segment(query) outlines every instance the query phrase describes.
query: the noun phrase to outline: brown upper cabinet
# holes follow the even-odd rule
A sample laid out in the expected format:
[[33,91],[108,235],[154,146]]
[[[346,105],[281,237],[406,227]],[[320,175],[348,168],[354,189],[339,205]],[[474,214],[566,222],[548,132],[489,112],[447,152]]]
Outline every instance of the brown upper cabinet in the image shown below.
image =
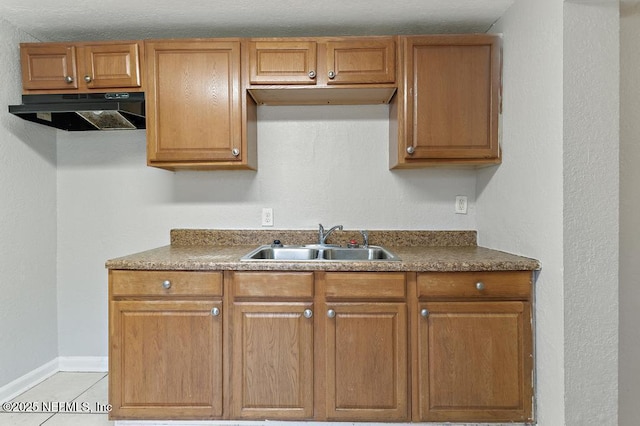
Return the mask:
[[249,54],[250,84],[293,84],[312,85],[316,84],[317,68],[317,43],[313,41],[291,41],[251,40],[249,44]]
[[111,42],[56,43],[21,43],[23,94],[145,91],[148,165],[169,169],[257,169],[257,105],[389,104],[389,168],[394,169],[446,165],[480,166],[500,164],[499,120],[501,105],[501,36],[486,34],[449,35],[334,37],[185,39]]
[[[305,38],[276,39],[272,38],[252,39],[248,41],[248,72],[249,90],[258,103],[269,104],[328,104],[388,103],[395,92],[396,72],[396,39],[392,37],[360,37],[328,38],[313,39]],[[332,88],[337,90],[312,91],[308,88]]]
[[23,91],[25,94],[44,93],[84,93],[106,91],[122,91],[137,92],[143,90],[142,72],[143,44],[139,41],[119,41],[114,42],[60,43],[22,43],[20,47]]
[[398,91],[390,111],[390,168],[404,168],[443,164],[479,165],[500,163],[501,159],[499,143],[499,118],[501,79],[501,37],[495,35],[476,34],[466,35],[409,36],[401,38],[403,61],[402,81],[398,85]]
[[247,131],[251,132],[252,124],[255,132],[255,104],[247,105],[247,99],[242,94],[240,82],[240,41],[236,39],[194,39],[190,40],[163,40],[145,41],[148,85],[146,92],[147,134],[147,153],[148,165],[169,169],[189,168],[196,169],[221,168],[255,168],[250,160],[255,159],[255,143],[251,146],[247,141]]

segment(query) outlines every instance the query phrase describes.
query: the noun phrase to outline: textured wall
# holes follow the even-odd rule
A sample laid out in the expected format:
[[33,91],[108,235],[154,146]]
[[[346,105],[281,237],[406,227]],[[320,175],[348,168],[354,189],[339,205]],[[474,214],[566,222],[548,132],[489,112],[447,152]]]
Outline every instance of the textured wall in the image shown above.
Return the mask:
[[619,7],[617,1],[604,1],[597,4],[564,3],[564,132],[563,179],[565,352],[565,397],[567,425],[580,426],[586,424],[617,425],[618,393],[618,353],[619,171],[619,104],[620,94]]
[[640,113],[640,80],[637,73],[640,67],[640,3],[628,2],[621,7],[621,80],[620,171],[620,327],[619,386],[619,426],[636,426],[640,417],[640,362],[640,334],[637,329],[640,322],[640,253],[640,199],[637,192],[640,181],[640,121],[637,117]]
[[515,3],[492,30],[504,33],[503,58],[503,125],[502,139],[504,163],[496,170],[482,170],[478,177],[477,202],[477,218],[480,244],[530,256],[541,260],[542,269],[536,284],[536,361],[538,420],[541,426],[564,425],[564,385],[562,380],[564,360],[562,238],[562,2],[554,0],[522,0]]
[[489,246],[528,254],[541,260],[543,267],[536,286],[538,418],[541,425],[617,425],[618,213],[618,46],[618,10],[616,1],[562,2],[553,0],[537,1],[524,0],[515,4],[500,21],[496,29],[505,34],[504,95],[504,137],[505,163],[496,173],[482,172],[478,178],[477,217],[480,242]]
[[18,45],[19,41],[29,41],[27,36],[0,18],[0,165],[0,325],[0,387],[56,358],[57,353],[56,302],[56,155],[55,132],[49,129],[32,126],[8,113],[7,105],[20,102],[20,71]]
[[[58,133],[59,276],[60,356],[103,356],[107,354],[107,275],[103,266],[106,259],[168,244],[170,228],[260,228],[261,207],[274,208],[275,228],[316,229],[319,223],[329,226],[340,224],[352,229],[475,229],[475,171],[459,169],[388,170],[388,106],[369,106],[259,107],[258,117],[258,171],[172,172],[146,167],[144,132]],[[469,215],[454,215],[455,195],[469,195]]]

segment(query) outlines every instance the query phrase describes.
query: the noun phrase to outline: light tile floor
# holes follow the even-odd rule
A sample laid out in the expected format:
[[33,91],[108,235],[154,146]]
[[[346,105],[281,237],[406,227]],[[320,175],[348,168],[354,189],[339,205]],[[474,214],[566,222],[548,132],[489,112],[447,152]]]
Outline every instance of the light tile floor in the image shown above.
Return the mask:
[[0,426],[108,426],[115,424],[108,420],[107,410],[106,406],[108,402],[108,382],[106,373],[85,373],[59,372],[18,396],[8,403],[4,403],[0,412]]
[[[108,398],[108,386],[107,373],[85,373],[59,372],[10,401],[8,407],[3,403],[0,413],[0,426],[115,426],[116,422],[109,421],[106,409]],[[302,423],[306,426],[328,425],[321,422],[248,422],[213,421],[191,423],[197,425],[254,426],[268,425],[273,426],[294,426]],[[461,424],[421,423],[421,425],[438,426],[525,426],[521,423],[501,424]],[[384,426],[380,423],[329,423],[330,426],[360,425],[365,426]],[[158,422],[141,422],[117,422],[124,424],[148,426],[158,424]],[[188,424],[183,422],[159,422],[165,425],[174,424]],[[393,425],[414,426],[407,422]]]

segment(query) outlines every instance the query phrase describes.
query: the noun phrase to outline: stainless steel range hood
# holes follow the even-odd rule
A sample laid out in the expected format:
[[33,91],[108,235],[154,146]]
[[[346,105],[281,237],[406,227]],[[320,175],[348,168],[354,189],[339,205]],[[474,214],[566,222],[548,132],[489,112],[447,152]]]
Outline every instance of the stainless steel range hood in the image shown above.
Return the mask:
[[107,93],[95,94],[70,94],[22,95],[22,105],[9,105],[9,112],[29,121],[69,131],[108,130],[139,129],[145,129],[145,116],[144,93]]

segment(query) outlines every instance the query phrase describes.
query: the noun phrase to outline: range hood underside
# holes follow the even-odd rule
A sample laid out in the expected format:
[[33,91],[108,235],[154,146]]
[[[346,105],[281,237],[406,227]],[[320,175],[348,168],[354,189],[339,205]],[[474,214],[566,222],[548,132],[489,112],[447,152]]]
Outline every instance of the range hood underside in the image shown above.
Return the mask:
[[9,112],[26,120],[68,131],[109,130],[136,129],[142,129],[146,128],[144,97],[143,93],[126,94],[116,94],[124,97],[117,99],[104,98],[109,94],[71,95],[23,95],[21,105],[9,105]]
[[[145,129],[145,117],[133,114],[121,110],[119,111],[104,111],[104,117],[100,120],[91,122],[80,112],[73,111],[61,112],[37,112],[14,113],[24,119],[30,121],[68,131],[112,130],[135,129]],[[86,111],[90,113],[96,111]]]

